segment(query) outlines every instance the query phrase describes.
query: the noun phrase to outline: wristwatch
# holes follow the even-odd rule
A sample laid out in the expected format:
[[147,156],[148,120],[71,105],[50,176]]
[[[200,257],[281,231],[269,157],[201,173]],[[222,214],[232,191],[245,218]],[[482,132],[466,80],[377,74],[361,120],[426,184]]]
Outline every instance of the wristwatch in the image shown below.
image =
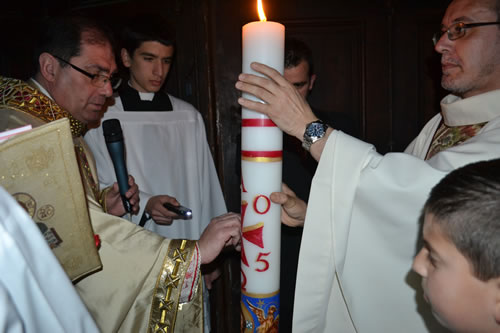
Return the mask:
[[329,126],[319,119],[308,124],[306,127],[303,138],[302,146],[305,150],[310,151],[311,145],[323,137],[324,137]]

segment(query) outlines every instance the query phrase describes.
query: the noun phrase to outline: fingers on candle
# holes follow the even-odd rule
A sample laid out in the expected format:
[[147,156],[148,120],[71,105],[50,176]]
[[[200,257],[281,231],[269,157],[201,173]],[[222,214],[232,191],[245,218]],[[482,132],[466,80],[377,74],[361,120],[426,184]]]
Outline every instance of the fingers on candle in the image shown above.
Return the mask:
[[226,214],[213,218],[202,234],[198,243],[202,258],[202,265],[211,262],[221,251],[225,247],[231,245],[237,245],[241,238],[241,222],[240,215],[235,213],[226,213]]
[[251,74],[241,73],[238,78],[239,80],[235,86],[240,90],[254,94],[261,90],[267,91],[269,93],[275,91],[277,86],[275,82],[271,79],[267,77],[264,77]]
[[267,105],[262,103],[253,101],[243,98],[238,98],[238,103],[242,106],[248,109],[253,110],[257,112],[262,113],[269,116],[268,112]]
[[273,192],[270,197],[271,201],[277,204],[286,204],[287,206],[294,205],[295,203],[296,194],[284,183],[283,182],[281,188],[282,192]]
[[287,195],[283,193],[279,192],[272,192],[270,196],[271,201],[276,204],[280,204],[280,205],[285,203],[287,199]]
[[225,227],[227,233],[226,237],[225,246],[231,246],[231,245],[237,249],[239,252],[239,246],[241,239],[241,223],[239,215],[233,213],[235,215],[231,216],[231,219],[224,221],[228,224]]
[[284,195],[286,198],[283,203],[284,208],[287,209],[297,208],[296,205],[297,207],[300,203],[299,199],[295,196],[284,194]]
[[304,219],[300,219],[292,217],[288,215],[286,210],[282,208],[282,215],[281,220],[282,224],[286,225],[290,227],[303,227],[304,225]]
[[281,86],[289,84],[288,83],[288,82],[278,71],[273,68],[263,64],[255,62],[251,63],[251,68],[256,71],[260,73],[265,75]]

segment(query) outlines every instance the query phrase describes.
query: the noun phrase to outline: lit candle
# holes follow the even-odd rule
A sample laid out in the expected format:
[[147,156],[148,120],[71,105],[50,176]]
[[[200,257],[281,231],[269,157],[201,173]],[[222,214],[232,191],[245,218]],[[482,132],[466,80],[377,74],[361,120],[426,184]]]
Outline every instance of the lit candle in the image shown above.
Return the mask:
[[[259,113],[243,108],[242,113],[242,154],[241,158],[242,180],[241,186],[243,243],[241,265],[241,308],[245,333],[256,332],[259,326],[269,327],[278,326],[279,302],[281,218],[281,206],[270,202],[270,193],[281,191],[282,159],[282,132],[268,117]],[[260,75],[250,68],[251,62],[259,62],[274,68],[282,74],[284,69],[284,25],[274,22],[267,22],[262,7],[261,0],[258,0],[258,10],[261,21],[248,23],[242,29],[242,43],[243,49],[242,72]],[[262,102],[254,96],[244,93],[245,98]]]

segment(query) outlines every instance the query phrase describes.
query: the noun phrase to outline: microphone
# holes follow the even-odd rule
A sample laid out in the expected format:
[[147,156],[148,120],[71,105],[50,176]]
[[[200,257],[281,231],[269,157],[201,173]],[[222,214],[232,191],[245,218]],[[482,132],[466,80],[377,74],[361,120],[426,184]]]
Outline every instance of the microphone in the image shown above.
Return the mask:
[[131,206],[125,194],[130,187],[128,183],[128,174],[125,162],[125,158],[123,136],[119,119],[108,119],[103,122],[103,132],[107,148],[113,163],[119,189],[123,204],[127,212],[131,213]]

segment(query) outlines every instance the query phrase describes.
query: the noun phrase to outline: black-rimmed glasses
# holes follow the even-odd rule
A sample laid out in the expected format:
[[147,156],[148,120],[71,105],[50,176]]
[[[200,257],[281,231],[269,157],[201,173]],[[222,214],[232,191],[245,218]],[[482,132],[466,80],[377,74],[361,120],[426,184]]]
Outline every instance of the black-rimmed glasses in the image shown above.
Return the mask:
[[96,87],[101,88],[105,86],[109,82],[114,91],[119,86],[121,82],[121,78],[117,76],[107,76],[99,74],[92,74],[76,66],[56,55],[52,55],[57,59],[62,62],[70,66],[75,70],[90,78],[91,80],[91,84]]
[[496,25],[500,24],[498,20],[497,22],[486,22],[470,23],[458,22],[451,25],[448,28],[444,27],[444,30],[435,33],[432,39],[434,45],[436,45],[442,36],[443,34],[447,33],[447,37],[451,40],[455,40],[464,37],[467,29],[477,27],[491,25]]

